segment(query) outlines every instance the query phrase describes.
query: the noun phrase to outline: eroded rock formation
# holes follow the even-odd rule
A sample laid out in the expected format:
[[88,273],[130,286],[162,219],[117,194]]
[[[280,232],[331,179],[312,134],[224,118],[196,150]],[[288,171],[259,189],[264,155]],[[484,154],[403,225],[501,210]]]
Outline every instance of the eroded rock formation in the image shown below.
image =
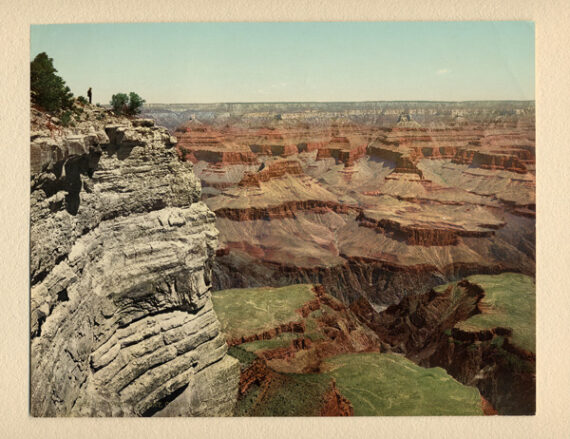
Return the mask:
[[194,175],[191,164],[179,161],[173,145],[177,142],[164,128],[155,127],[152,120],[130,120],[113,116],[101,109],[85,106],[79,126],[60,130],[56,135],[45,130],[44,115],[33,109],[31,155],[31,413],[35,416],[146,416],[230,415],[238,392],[239,368],[236,360],[226,355],[227,347],[210,299],[211,273],[217,242],[214,214],[200,200],[200,183]]
[[[507,274],[493,276],[477,276],[431,290],[426,294],[409,296],[377,315],[363,299],[353,303],[350,308],[374,329],[382,341],[383,348],[405,355],[418,364],[425,367],[441,366],[462,383],[478,387],[484,398],[483,402],[486,413],[492,414],[495,408],[502,414],[521,415],[533,414],[535,410],[535,354],[532,347],[534,338],[534,315],[526,309],[534,309],[534,283],[523,275]],[[512,312],[515,317],[500,309],[500,296],[508,293],[508,287],[512,289],[518,301]],[[469,319],[474,316],[491,317],[484,325],[471,324]],[[500,291],[487,301],[488,292],[485,288],[496,288]],[[526,290],[517,286],[522,278],[532,287]],[[476,283],[477,279],[487,279],[488,284],[482,286]],[[527,339],[521,336],[521,332],[528,332]],[[513,300],[509,298],[502,301],[510,304]],[[492,315],[498,316],[494,322]]]

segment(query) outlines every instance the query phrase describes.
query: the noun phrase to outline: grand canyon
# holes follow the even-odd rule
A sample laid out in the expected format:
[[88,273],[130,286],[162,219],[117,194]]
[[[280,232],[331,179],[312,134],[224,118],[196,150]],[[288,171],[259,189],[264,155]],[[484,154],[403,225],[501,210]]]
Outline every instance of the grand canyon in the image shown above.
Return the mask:
[[465,102],[365,102],[182,104],[146,104],[138,118],[119,116],[107,108],[83,103],[76,126],[64,127],[40,109],[31,108],[31,413],[36,416],[337,416],[534,414],[535,410],[535,101],[479,101]]

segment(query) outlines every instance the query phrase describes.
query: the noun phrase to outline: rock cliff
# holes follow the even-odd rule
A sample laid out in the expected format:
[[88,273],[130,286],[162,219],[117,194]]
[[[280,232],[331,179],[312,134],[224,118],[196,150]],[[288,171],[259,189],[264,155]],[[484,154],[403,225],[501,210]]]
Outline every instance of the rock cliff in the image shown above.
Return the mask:
[[218,236],[213,213],[200,200],[201,187],[190,164],[179,161],[174,146],[177,140],[150,120],[118,118],[100,108],[87,106],[82,109],[81,119],[75,127],[53,129],[45,114],[32,109],[31,162],[31,327],[31,413],[35,416],[190,416],[231,414],[237,397],[239,374],[238,361],[226,355],[227,347],[211,302],[211,272]]

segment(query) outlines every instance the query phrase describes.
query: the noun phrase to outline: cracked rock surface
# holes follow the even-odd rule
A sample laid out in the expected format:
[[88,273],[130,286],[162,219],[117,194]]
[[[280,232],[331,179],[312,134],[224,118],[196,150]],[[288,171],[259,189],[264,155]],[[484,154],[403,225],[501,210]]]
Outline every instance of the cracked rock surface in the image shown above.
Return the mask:
[[199,200],[201,188],[190,164],[179,161],[174,150],[175,138],[149,120],[131,120],[117,117],[97,107],[86,106],[76,127],[53,130],[44,113],[32,109],[31,158],[31,226],[30,259],[31,297],[31,414],[35,416],[177,416],[230,415],[235,404],[239,375],[238,362],[226,355],[227,347],[210,300],[211,272],[218,234],[213,213]]

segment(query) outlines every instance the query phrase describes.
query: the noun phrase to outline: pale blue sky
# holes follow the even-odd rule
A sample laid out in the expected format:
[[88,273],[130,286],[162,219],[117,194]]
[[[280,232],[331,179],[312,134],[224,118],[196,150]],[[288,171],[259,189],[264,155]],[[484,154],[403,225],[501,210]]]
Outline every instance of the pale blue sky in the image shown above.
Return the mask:
[[337,22],[333,23],[158,23],[35,25],[31,27],[31,59],[44,50],[54,61],[55,67],[76,95],[85,95],[88,87],[92,85],[94,102],[108,103],[113,93],[135,91],[149,102],[160,103],[290,101],[452,100],[534,100],[534,24],[529,22]]

